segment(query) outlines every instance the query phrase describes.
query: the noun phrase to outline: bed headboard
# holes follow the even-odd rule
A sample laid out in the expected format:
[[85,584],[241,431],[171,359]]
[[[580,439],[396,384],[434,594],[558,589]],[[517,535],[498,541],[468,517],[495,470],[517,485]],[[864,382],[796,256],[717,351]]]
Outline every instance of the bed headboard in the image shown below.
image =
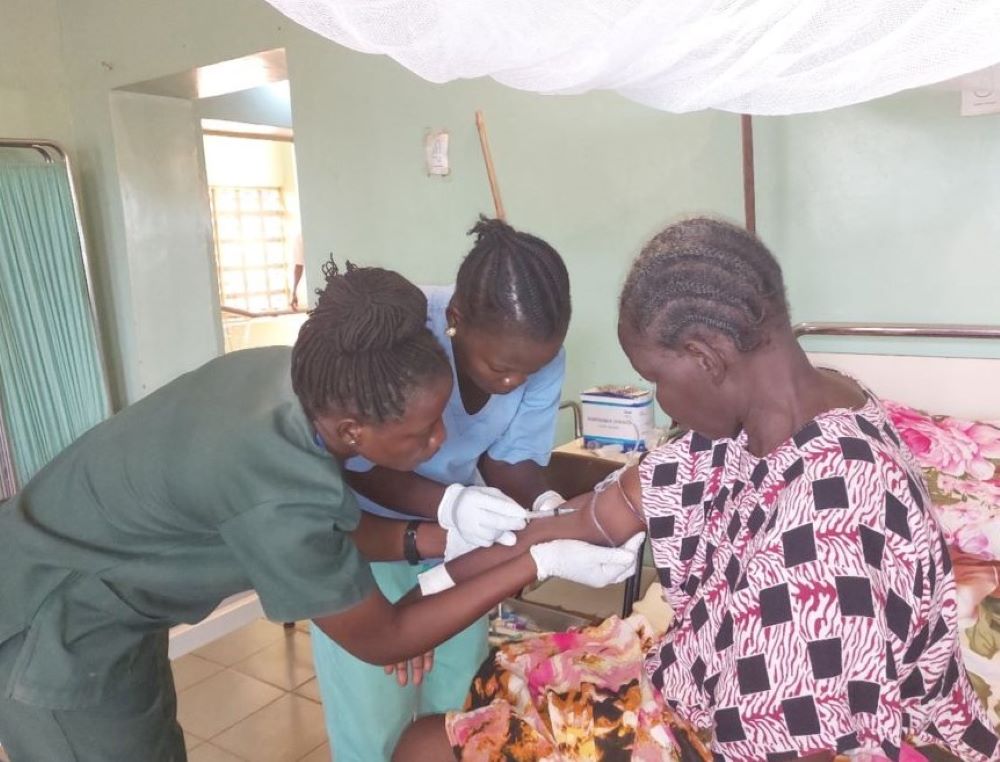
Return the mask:
[[[837,369],[858,379],[879,396],[933,413],[980,420],[1000,420],[1000,359],[887,354],[872,354],[807,351],[814,365]],[[917,338],[1000,341],[1000,326],[929,324],[800,323],[794,327],[797,337],[815,336]]]

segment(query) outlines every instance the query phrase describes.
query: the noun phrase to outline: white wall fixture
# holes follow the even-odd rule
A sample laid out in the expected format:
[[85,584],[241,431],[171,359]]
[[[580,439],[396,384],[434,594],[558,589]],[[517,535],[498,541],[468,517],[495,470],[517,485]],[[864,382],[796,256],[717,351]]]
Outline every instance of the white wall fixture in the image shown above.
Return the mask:
[[992,67],[961,78],[962,84],[962,95],[961,112],[962,116],[975,116],[996,113],[1000,113],[1000,68]]
[[425,156],[427,175],[432,176],[447,176],[450,172],[448,151],[449,145],[449,133],[445,130],[431,130],[425,136]]

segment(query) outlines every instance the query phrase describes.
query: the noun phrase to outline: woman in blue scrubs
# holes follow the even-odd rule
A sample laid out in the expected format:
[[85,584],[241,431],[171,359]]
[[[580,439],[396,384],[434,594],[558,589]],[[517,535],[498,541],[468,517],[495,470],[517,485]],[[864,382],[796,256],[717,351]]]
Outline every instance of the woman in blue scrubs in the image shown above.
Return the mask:
[[[413,519],[413,526],[436,518],[444,527],[467,514],[466,506],[477,506],[477,516],[492,506],[499,512],[513,504],[542,510],[562,503],[564,499],[547,488],[543,471],[551,450],[565,367],[563,344],[571,313],[568,273],[559,254],[541,239],[514,229],[500,220],[482,220],[471,230],[477,241],[459,269],[455,287],[424,287],[428,302],[427,326],[442,343],[453,369],[455,383],[442,416],[448,437],[434,457],[409,472],[393,471],[357,457],[346,462],[347,479],[364,511],[381,516]],[[487,653],[487,627],[485,617],[435,649],[433,670],[417,685],[398,686],[382,669],[357,659],[314,627],[312,642],[330,737],[338,762],[372,762],[389,758],[399,736],[414,715],[448,710],[461,705],[469,683]],[[395,601],[417,585],[417,575],[435,564],[408,562],[372,563],[375,579],[386,598]],[[475,527],[460,527],[465,538],[475,534]],[[485,533],[479,545],[489,545],[494,533]],[[499,537],[506,544],[514,543],[513,533]]]

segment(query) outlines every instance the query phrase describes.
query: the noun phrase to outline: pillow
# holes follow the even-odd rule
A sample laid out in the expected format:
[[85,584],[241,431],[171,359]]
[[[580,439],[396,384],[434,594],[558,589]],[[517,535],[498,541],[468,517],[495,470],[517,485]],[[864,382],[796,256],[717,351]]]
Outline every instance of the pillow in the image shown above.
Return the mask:
[[893,424],[921,467],[947,542],[952,549],[981,560],[1000,561],[1000,421],[970,421],[939,415],[931,415],[898,403],[885,401],[884,406]]

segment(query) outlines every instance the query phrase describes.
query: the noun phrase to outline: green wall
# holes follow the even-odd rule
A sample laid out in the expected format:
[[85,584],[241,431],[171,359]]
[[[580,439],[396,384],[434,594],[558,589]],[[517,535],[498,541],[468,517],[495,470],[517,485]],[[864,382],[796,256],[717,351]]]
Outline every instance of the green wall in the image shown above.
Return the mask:
[[[1000,116],[960,117],[958,92],[922,88],[870,103],[818,114],[756,119],[760,232],[782,259],[796,320],[875,321],[1000,324]],[[920,350],[1000,357],[1000,342],[921,343]],[[894,342],[895,351],[914,351],[914,344]],[[865,344],[882,352],[885,344]]]
[[60,51],[58,0],[0,0],[0,138],[49,138],[70,146],[72,139],[71,122],[65,87],[65,77]]
[[[146,348],[134,327],[143,309],[132,297],[130,268],[144,252],[127,252],[108,94],[117,87],[272,48],[287,49],[308,274],[315,285],[325,256],[388,265],[423,283],[447,283],[469,243],[463,234],[478,214],[492,209],[473,121],[474,110],[484,109],[509,220],[548,239],[565,255],[573,280],[575,315],[570,335],[567,397],[592,384],[634,378],[615,342],[615,294],[628,263],[643,241],[665,222],[690,212],[742,215],[738,119],[718,112],[671,116],[640,107],[609,93],[550,98],[511,90],[486,80],[437,85],[424,82],[388,59],[347,51],[293,24],[260,0],[129,2],[125,0],[50,0],[58,10],[62,67],[50,79],[65,90],[84,187],[87,223],[98,261],[99,289],[120,403],[140,396],[136,364],[146,350],[171,354],[170,344]],[[796,319],[917,320],[1000,322],[994,296],[1000,264],[995,248],[1000,200],[998,117],[958,118],[958,94],[924,91],[822,114],[756,120],[759,230],[785,263]],[[450,130],[452,175],[441,180],[424,175],[421,138],[431,127]],[[30,14],[28,0],[0,0],[21,24]],[[55,131],[67,129],[60,116],[34,104]],[[177,293],[179,307],[207,309]],[[33,44],[19,35],[15,49]]]

